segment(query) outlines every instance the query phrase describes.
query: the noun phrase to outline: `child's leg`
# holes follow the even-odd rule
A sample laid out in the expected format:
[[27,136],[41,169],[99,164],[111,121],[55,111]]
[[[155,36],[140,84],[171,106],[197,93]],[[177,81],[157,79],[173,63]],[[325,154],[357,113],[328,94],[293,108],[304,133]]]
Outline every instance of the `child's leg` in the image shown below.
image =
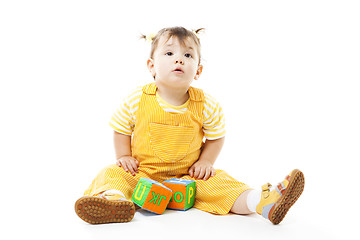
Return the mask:
[[304,176],[302,172],[296,169],[291,172],[285,179],[285,180],[275,187],[271,188],[271,184],[267,184],[262,187],[262,192],[255,190],[248,190],[240,195],[235,202],[232,208],[231,207],[231,212],[238,214],[248,214],[256,211],[256,212],[272,222],[272,223],[277,224],[281,222],[290,208],[297,200],[300,196],[303,191],[304,185]]
[[108,166],[101,170],[84,193],[85,196],[95,196],[107,190],[116,189],[120,191],[124,194],[127,199],[131,199],[132,191],[135,187],[140,177],[147,177],[140,174],[136,174],[136,176],[132,176],[129,172],[125,172],[123,168],[116,165],[117,164],[113,164]]
[[131,199],[132,192],[136,185],[139,178],[143,176],[140,174],[133,176],[122,169],[122,168],[114,164],[103,169],[95,178],[90,186],[85,192],[85,196],[77,200],[75,204],[75,210],[78,216],[85,221],[94,224],[116,222],[128,222],[134,217],[135,207],[133,203],[126,199]]
[[251,210],[250,209],[249,205],[247,202],[250,193],[254,192],[254,190],[249,189],[242,193],[236,200],[230,211],[233,213],[238,214],[245,215],[250,214],[255,212]]
[[[223,215],[228,214],[234,203],[240,195],[241,195],[251,188],[244,183],[240,182],[222,170],[216,169],[216,173],[214,177],[212,177],[205,181],[203,180],[196,180],[196,195],[194,207],[201,210],[215,214]],[[181,177],[184,179],[195,180],[188,175]],[[238,206],[244,206],[242,204]]]

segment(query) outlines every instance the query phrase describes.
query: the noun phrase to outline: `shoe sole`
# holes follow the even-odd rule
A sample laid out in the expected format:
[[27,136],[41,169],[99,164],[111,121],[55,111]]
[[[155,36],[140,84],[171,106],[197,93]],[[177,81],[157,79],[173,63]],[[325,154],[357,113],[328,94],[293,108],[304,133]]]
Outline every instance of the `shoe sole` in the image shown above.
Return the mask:
[[75,211],[78,216],[83,220],[91,224],[117,223],[129,222],[133,219],[135,212],[135,207],[133,203],[129,201],[115,200],[111,200],[103,199],[99,197],[86,196],[77,200],[75,204]]
[[269,215],[269,219],[272,223],[276,225],[280,223],[283,219],[289,210],[299,198],[303,191],[305,182],[304,175],[300,170],[296,169],[291,172],[289,184],[285,192],[279,199],[276,203],[274,207],[270,212]]

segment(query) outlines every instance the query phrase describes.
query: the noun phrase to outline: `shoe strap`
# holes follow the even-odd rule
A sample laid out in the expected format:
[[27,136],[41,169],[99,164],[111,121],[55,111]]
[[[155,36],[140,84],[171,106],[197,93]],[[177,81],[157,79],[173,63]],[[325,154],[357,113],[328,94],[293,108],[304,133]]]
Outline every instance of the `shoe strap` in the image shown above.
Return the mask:
[[285,185],[281,182],[281,183],[278,184],[276,188],[277,192],[281,195],[283,195],[284,194],[286,189]]
[[270,188],[273,186],[269,183],[268,183],[262,186],[262,196],[265,200],[268,196],[269,198],[270,192]]

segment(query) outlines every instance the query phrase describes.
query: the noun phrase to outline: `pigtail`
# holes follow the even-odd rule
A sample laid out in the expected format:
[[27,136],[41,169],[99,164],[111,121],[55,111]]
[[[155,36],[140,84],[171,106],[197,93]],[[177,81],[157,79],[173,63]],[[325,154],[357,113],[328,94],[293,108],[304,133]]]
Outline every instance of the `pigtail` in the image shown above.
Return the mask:
[[200,28],[196,30],[193,30],[193,32],[197,34],[201,33],[205,31],[205,28]]
[[146,39],[146,35],[145,34],[141,34],[139,37],[140,40],[144,39],[145,41]]
[[156,34],[151,33],[146,35],[142,34],[140,35],[139,39],[145,39],[147,42],[152,43],[156,36]]
[[200,28],[195,30],[193,29],[192,31],[196,36],[199,40],[200,37],[198,36],[203,33],[205,30],[205,28]]

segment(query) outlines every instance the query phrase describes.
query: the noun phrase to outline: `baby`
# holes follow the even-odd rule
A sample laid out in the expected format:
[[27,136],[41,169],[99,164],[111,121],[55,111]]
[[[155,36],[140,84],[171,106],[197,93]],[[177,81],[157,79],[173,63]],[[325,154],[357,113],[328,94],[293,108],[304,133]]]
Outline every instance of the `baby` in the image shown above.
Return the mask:
[[149,178],[161,182],[173,178],[190,179],[196,181],[196,198],[194,207],[204,211],[216,214],[227,214],[231,212],[237,214],[248,214],[256,212],[276,225],[281,222],[289,209],[301,195],[304,187],[304,174],[298,170],[294,170],[280,183],[276,187],[266,184],[259,190],[252,189],[247,185],[235,179],[222,170],[214,169],[213,166],[224,144],[225,128],[223,112],[218,102],[213,98],[199,89],[191,87],[192,82],[199,79],[203,69],[201,62],[200,41],[197,35],[202,29],[191,31],[182,27],[174,27],[161,29],[154,37],[142,36],[151,41],[151,52],[150,57],[147,61],[147,66],[154,79],[153,83],[148,84],[132,92],[112,117],[110,124],[114,131],[114,141],[116,156],[116,163],[105,168],[99,173],[90,186],[85,192],[85,196],[77,200],[75,204],[75,210],[79,217],[85,221],[93,224],[131,221],[135,213],[135,206],[130,200],[137,183],[141,177]]

